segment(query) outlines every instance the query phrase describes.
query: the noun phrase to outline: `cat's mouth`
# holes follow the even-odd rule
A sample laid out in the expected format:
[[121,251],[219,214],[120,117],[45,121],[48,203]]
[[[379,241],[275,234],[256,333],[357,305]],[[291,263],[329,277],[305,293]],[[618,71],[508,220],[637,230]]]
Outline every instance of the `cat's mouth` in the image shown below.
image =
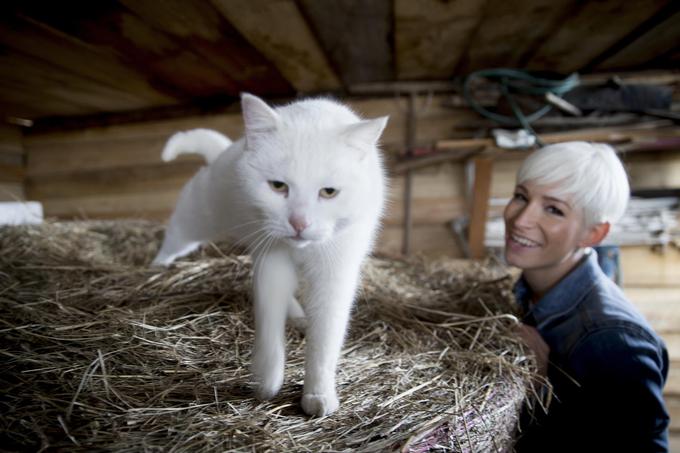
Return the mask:
[[302,238],[304,237],[297,235],[299,236],[290,236],[286,238],[291,245],[296,248],[303,248],[310,244],[312,241],[308,239]]

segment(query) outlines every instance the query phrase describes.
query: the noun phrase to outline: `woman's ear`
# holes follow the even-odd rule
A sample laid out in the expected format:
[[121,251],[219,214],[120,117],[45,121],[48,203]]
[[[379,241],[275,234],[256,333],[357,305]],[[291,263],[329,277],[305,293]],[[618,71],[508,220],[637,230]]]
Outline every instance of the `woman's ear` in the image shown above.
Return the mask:
[[610,222],[603,222],[594,225],[589,228],[583,240],[579,244],[580,247],[593,247],[598,245],[606,237],[610,230]]

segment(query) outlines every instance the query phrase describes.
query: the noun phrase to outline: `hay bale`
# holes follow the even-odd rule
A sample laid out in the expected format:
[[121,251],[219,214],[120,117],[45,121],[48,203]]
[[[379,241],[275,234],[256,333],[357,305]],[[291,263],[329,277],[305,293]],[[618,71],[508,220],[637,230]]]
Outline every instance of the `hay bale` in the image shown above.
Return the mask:
[[165,270],[146,268],[160,243],[163,227],[157,224],[133,221],[55,223],[32,226],[0,228],[0,301],[3,369],[0,384],[1,438],[3,449],[153,451],[252,450],[299,451],[504,451],[511,443],[520,405],[525,399],[535,367],[513,332],[515,320],[509,313],[510,279],[503,270],[490,264],[451,271],[448,264],[371,259],[366,265],[364,282],[338,369],[339,411],[326,418],[308,418],[298,405],[304,377],[304,336],[289,328],[285,385],[274,400],[261,403],[253,398],[249,367],[253,332],[249,301],[251,264],[248,257],[230,254],[211,246]]

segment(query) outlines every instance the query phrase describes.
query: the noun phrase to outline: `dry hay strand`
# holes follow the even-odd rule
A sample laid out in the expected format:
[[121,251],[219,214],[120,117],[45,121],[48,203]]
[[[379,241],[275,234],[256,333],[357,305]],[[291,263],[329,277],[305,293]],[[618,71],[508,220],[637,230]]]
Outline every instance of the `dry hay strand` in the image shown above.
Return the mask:
[[210,246],[167,269],[146,268],[158,247],[163,228],[156,224],[135,221],[56,223],[0,229],[0,320],[2,364],[0,404],[2,448],[15,450],[88,451],[92,450],[185,452],[194,451],[505,451],[511,443],[519,412],[536,369],[514,333],[515,319],[510,313],[510,279],[504,271],[490,263],[454,270],[446,263],[370,259],[337,372],[340,409],[329,417],[311,418],[303,414],[299,405],[304,376],[304,335],[289,327],[285,383],[279,395],[267,403],[254,400],[249,369],[253,332],[249,301],[251,266],[249,257],[229,254]]

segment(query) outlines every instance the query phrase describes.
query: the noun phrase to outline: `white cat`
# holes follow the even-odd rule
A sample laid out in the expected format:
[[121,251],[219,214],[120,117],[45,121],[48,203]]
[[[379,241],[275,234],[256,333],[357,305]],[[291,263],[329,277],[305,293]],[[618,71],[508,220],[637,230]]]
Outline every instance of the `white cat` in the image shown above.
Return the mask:
[[[206,241],[228,240],[248,246],[254,261],[255,347],[253,353],[253,372],[257,380],[257,396],[262,399],[273,398],[281,388],[284,376],[286,316],[295,318],[305,316],[307,320],[305,377],[302,407],[309,415],[324,416],[335,411],[339,404],[335,387],[335,373],[353,301],[359,282],[362,262],[371,250],[383,211],[386,180],[377,144],[388,117],[364,120],[339,103],[323,99],[304,100],[273,109],[257,97],[245,93],[241,98],[246,137],[234,143],[215,131],[200,129],[174,134],[163,151],[163,160],[171,160],[181,153],[198,153],[204,155],[208,163],[184,187],[167,229],[165,240],[153,263],[167,265],[177,257],[188,253]],[[301,308],[294,296],[299,287],[304,288]]]

